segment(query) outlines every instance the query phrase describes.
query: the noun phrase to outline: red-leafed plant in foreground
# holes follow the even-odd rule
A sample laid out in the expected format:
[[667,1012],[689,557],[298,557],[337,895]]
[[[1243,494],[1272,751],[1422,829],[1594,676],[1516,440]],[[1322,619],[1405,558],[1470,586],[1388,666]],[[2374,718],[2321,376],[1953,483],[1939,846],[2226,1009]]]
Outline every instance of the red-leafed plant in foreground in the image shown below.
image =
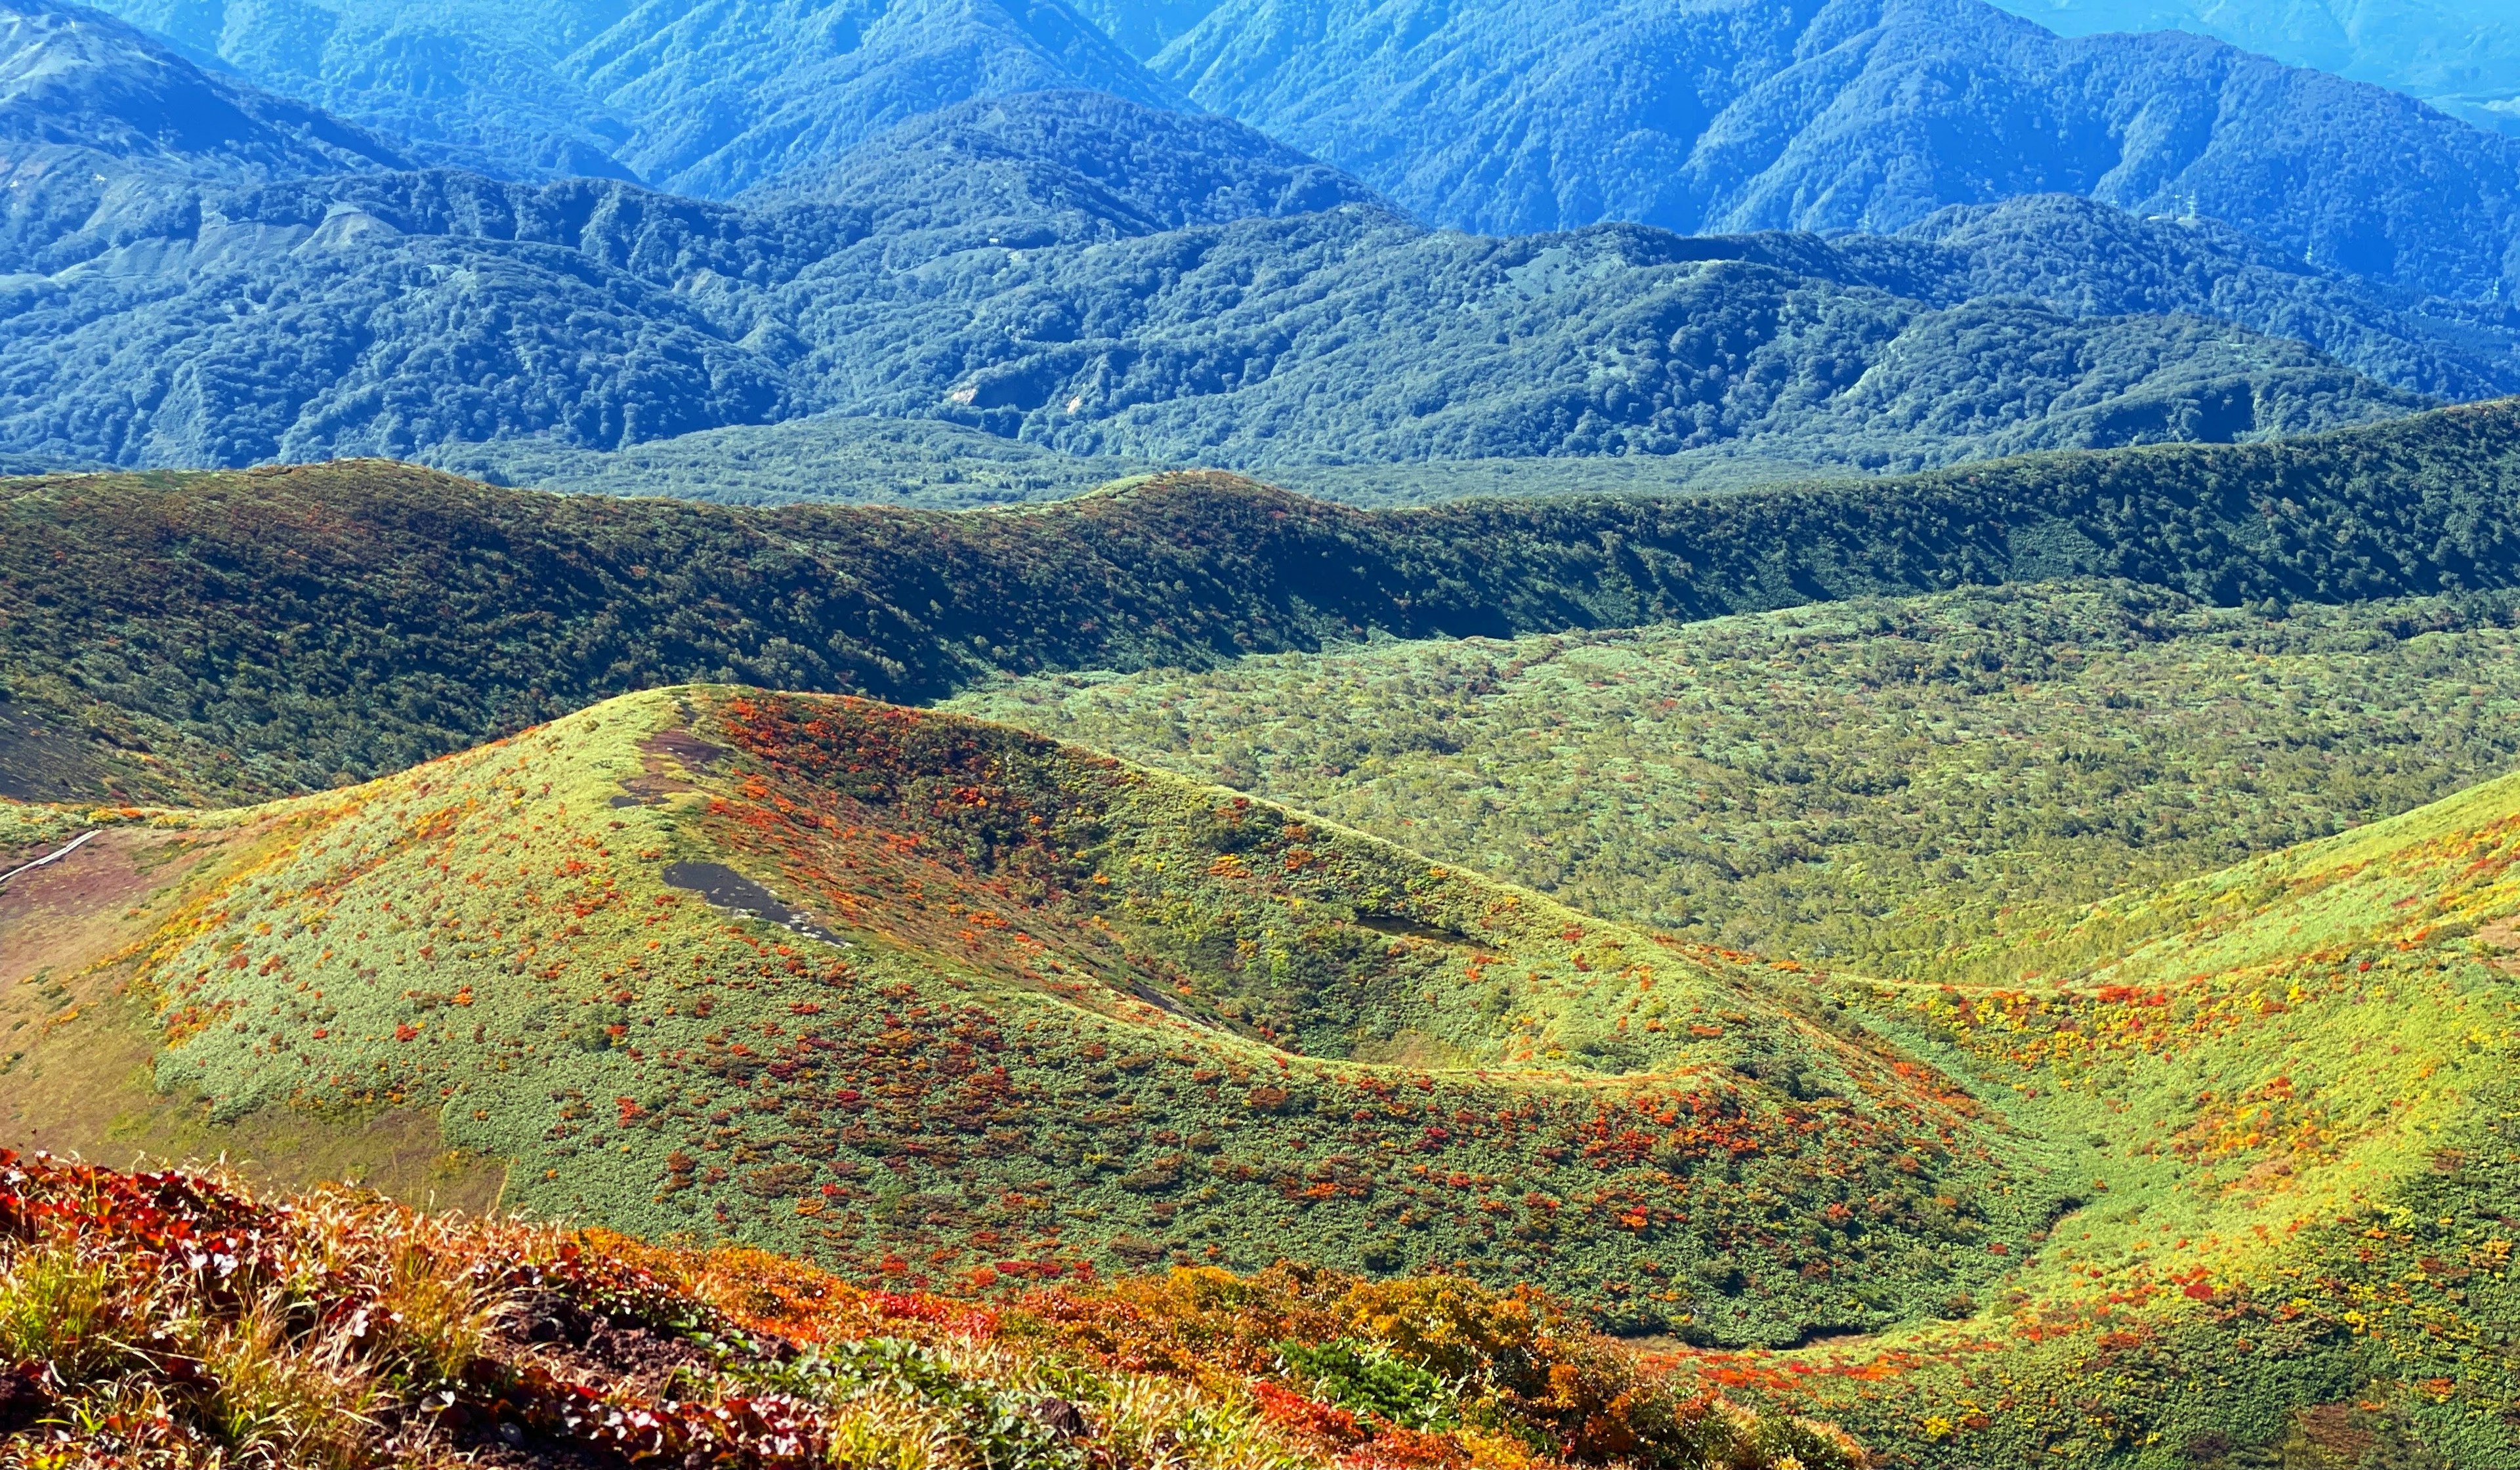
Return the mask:
[[0,1464],[16,1466],[423,1464],[969,1467],[973,1470],[1119,1470],[1127,1466],[1337,1467],[1341,1470],[1522,1470],[1555,1464],[1832,1470],[1865,1462],[1855,1445],[1822,1425],[1756,1416],[1719,1400],[1676,1396],[1536,1292],[1497,1294],[1445,1278],[1375,1283],[1284,1266],[1250,1279],[1211,1270],[1041,1292],[1011,1309],[860,1289],[799,1263],[741,1248],[698,1250],[514,1223],[421,1215],[352,1190],[263,1198],[229,1180],[191,1173],[126,1173],[0,1151]]

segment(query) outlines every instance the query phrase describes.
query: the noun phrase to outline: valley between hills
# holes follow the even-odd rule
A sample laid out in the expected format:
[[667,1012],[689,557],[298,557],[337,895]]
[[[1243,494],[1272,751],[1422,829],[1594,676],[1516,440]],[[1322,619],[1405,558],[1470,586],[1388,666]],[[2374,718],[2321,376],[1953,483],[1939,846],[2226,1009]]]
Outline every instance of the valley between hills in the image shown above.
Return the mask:
[[2482,0],[0,0],[0,1470],[2520,1470],[2520,35]]
[[[696,506],[510,492],[386,465],[10,482],[6,867],[81,845],[1,886],[0,1110],[13,1146],[98,1161],[229,1159],[224,1184],[12,1166],[12,1219],[66,1219],[123,1188],[275,1241],[274,1291],[390,1305],[419,1289],[374,1254],[399,1230],[469,1286],[434,1336],[342,1340],[382,1429],[531,1461],[640,1450],[604,1414],[703,1459],[1269,1463],[2494,1465],[2512,1462],[2520,830],[2504,405],[2274,444],[2037,457],[1909,480],[1892,498],[1829,484],[1689,501],[1598,498],[1362,512],[1218,476],[1158,476],[1067,504],[968,512]],[[183,1310],[204,1362],[251,1322],[209,1296]],[[446,1216],[413,1221],[368,1195],[258,1196],[349,1179]],[[991,601],[923,599],[941,577],[1033,589]],[[535,1365],[542,1341],[580,1363],[587,1400]],[[1047,1397],[1083,1405],[1075,1439],[1033,1414]]]

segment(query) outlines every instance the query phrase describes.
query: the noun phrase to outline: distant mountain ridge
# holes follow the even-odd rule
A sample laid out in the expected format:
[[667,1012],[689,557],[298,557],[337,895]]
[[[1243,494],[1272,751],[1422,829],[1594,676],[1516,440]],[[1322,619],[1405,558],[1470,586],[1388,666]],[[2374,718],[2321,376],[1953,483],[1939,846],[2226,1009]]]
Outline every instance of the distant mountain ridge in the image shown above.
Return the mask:
[[901,122],[977,97],[1081,86],[1152,107],[1181,107],[1184,99],[1059,0],[540,0],[518,8],[479,0],[341,0],[290,6],[244,0],[112,0],[115,12],[226,63],[259,84],[414,138],[419,160],[528,181],[586,174],[638,180],[681,194],[725,199],[793,168],[814,168]]
[[2503,0],[1997,0],[2005,9],[2067,35],[2178,28],[2207,34],[2277,60],[2406,92],[2469,122],[2507,132],[2520,131],[2520,29]]
[[[1244,465],[1549,454],[1659,453],[1741,440],[1878,468],[1918,468],[1990,453],[2312,430],[2392,416],[2424,404],[2296,344],[2192,317],[2073,317],[2019,298],[1940,305],[1892,294],[1808,237],[1690,242],[1632,227],[1504,242],[1425,230],[1370,204],[1124,237],[1105,219],[1085,239],[1060,242],[1057,218],[992,245],[909,208],[800,204],[747,211],[591,180],[535,187],[428,172],[295,182],[220,195],[92,270],[13,284],[0,298],[0,451],[129,465],[230,465],[357,454],[407,455],[451,442],[542,434],[595,449],[819,411],[938,418],[1081,454]],[[240,297],[278,307],[240,315]]]
[[99,12],[47,0],[0,7],[0,271],[52,268],[65,261],[51,246],[69,236],[102,240],[144,236],[168,224],[169,184],[185,180],[235,182],[410,167],[397,146],[315,110],[202,72],[135,29]]
[[[26,246],[46,267],[0,287],[0,452],[22,462],[198,467],[373,453],[497,467],[455,446],[509,440],[600,451],[816,414],[937,419],[1065,453],[1136,463],[1263,467],[1558,456],[1719,454],[1748,463],[1895,472],[2023,450],[2254,437],[2333,427],[2520,387],[2520,323],[2486,307],[2446,305],[2299,265],[2228,229],[2130,218],[2090,201],[2023,200],[1923,222],[1912,238],[1773,235],[1693,241],[1632,225],[1505,241],[1424,229],[1357,179],[1236,123],[1069,89],[971,98],[724,204],[652,193],[617,180],[530,185],[448,170],[341,175],[330,155],[294,164],[310,177],[271,182],[213,161],[197,181],[153,176],[112,230],[81,228]],[[119,31],[137,75],[207,77],[135,32]],[[679,462],[690,478],[718,483],[707,456],[754,452],[723,439]]]
[[2476,300],[2520,289],[2520,139],[2483,132],[2381,88],[2285,66],[2194,33],[2061,37],[1978,0],[1272,0],[1223,9],[1201,0],[549,0],[493,9],[481,0],[341,0],[286,7],[253,0],[112,0],[118,13],[230,64],[258,83],[412,138],[415,159],[527,180],[593,172],[713,199],[831,165],[841,153],[904,121],[977,98],[1078,87],[1163,109],[1212,108],[1348,171],[1429,223],[1509,235],[1629,220],[1693,234],[1780,229],[1896,231],[1944,207],[2045,193],[2078,194],[2144,215],[2201,212],[2300,260],[2430,294]]
[[1152,66],[1194,99],[1354,172],[1431,223],[1510,234],[1625,218],[1689,233],[1775,229],[1895,231],[1945,206],[2052,191],[2082,195],[2142,214],[2198,210],[2311,262],[2431,293],[2471,298],[2520,286],[2520,140],[2482,132],[2382,89],[2282,66],[2201,36],[2170,34],[2064,39],[1975,0],[1720,0],[1678,8],[1653,0],[1263,0],[1217,10],[1165,48]]

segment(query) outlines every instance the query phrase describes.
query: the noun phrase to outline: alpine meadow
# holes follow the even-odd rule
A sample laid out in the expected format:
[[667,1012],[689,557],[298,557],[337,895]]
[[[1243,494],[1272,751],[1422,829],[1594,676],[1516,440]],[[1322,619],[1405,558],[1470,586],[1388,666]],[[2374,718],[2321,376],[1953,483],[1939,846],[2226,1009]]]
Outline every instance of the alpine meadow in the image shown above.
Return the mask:
[[2520,1470],[2520,22],[2465,0],[2314,0],[2258,10],[2159,0],[703,0],[660,7],[572,0],[0,0],[0,1468],[72,1470]]

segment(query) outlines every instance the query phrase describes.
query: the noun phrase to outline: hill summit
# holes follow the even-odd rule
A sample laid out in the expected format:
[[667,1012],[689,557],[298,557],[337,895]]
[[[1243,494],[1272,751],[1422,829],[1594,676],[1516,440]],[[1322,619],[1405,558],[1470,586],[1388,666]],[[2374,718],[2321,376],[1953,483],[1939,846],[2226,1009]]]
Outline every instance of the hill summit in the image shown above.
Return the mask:
[[[1288,1256],[1373,1273],[1433,1268],[1508,1283],[1541,1274],[1604,1318],[1716,1342],[1778,1343],[1898,1320],[1985,1282],[2072,1194],[1958,1090],[1810,997],[1791,973],[1606,924],[1289,811],[985,723],[852,699],[692,687],[621,697],[539,730],[359,788],[227,814],[165,817],[97,838],[135,871],[194,853],[147,907],[165,917],[136,974],[146,1013],[92,1023],[155,1031],[155,1079],[242,1144],[265,1124],[434,1109],[447,1146],[509,1163],[503,1201],[537,1215],[772,1243],[865,1274],[974,1288],[1169,1262],[1255,1269]],[[116,1047],[66,1024],[15,1063],[16,1088],[65,1087]],[[42,875],[12,904],[47,905]]]

